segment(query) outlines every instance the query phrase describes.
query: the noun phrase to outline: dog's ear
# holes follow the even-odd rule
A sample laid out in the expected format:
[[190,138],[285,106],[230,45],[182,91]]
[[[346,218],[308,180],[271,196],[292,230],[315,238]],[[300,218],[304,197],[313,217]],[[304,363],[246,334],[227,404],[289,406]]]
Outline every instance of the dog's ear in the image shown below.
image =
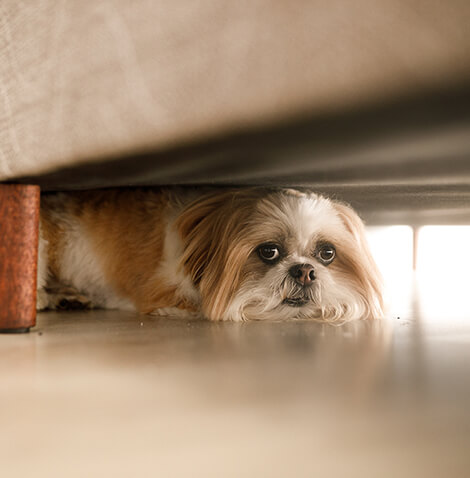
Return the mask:
[[184,243],[184,252],[182,260],[182,264],[195,284],[199,284],[210,259],[214,254],[218,248],[217,242],[214,237],[215,230],[221,229],[219,224],[220,220],[218,212],[225,208],[224,205],[228,199],[227,194],[221,193],[209,194],[193,202],[181,213],[176,222],[176,227]]
[[224,313],[240,284],[242,268],[252,251],[251,246],[246,239],[247,218],[251,215],[255,202],[253,192],[249,191],[243,192],[226,191],[211,193],[197,200],[188,206],[178,218],[176,226],[183,241],[184,249],[182,260],[182,265],[193,281],[199,287],[204,312],[210,319],[217,320],[224,319]]
[[343,203],[332,201],[333,206],[349,233],[352,244],[348,245],[345,249],[347,257],[343,264],[346,269],[351,269],[351,274],[360,286],[360,290],[367,307],[369,316],[378,318],[383,317],[384,313],[383,294],[383,284],[382,277],[370,250],[363,221],[351,207]]

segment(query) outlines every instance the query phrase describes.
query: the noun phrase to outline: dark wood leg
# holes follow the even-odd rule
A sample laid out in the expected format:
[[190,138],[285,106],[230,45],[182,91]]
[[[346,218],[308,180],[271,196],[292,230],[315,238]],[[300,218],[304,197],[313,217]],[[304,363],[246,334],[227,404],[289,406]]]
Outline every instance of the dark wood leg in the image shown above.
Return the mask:
[[4,184],[0,184],[0,332],[26,332],[36,324],[36,294],[39,224],[39,196],[40,190],[39,186]]

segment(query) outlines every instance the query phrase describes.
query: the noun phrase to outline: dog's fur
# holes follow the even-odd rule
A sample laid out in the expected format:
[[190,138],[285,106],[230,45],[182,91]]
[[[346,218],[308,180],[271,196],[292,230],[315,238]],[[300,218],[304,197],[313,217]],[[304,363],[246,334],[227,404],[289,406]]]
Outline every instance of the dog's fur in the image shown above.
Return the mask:
[[[312,193],[293,190],[256,188],[204,190],[177,188],[110,190],[44,195],[41,207],[38,289],[38,309],[51,308],[96,307],[127,309],[148,313],[206,317],[212,320],[279,319],[302,318],[328,321],[381,317],[383,311],[380,276],[366,242],[363,223],[350,207]],[[308,266],[310,277],[305,284],[289,272],[299,264]],[[334,258],[330,264],[320,259],[334,253]],[[263,258],[263,254],[278,256],[275,260]],[[323,244],[328,244],[326,252],[322,252]]]

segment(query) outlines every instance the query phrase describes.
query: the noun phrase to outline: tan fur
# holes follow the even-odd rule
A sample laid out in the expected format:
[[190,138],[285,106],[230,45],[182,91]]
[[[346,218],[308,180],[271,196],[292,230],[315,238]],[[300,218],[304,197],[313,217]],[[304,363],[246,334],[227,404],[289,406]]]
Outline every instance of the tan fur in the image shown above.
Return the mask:
[[[249,225],[246,221],[253,215],[256,201],[260,196],[260,192],[255,189],[237,193],[230,190],[222,193],[216,192],[190,206],[177,220],[176,225],[185,243],[185,251],[182,261],[186,270],[194,282],[199,285],[203,302],[203,310],[208,317],[214,319],[221,317],[228,304],[242,280],[242,267],[251,253],[253,248],[252,244],[247,242],[247,229]],[[238,244],[236,248],[231,246],[234,242]]]
[[54,201],[50,201],[47,196],[43,196],[41,200],[40,218],[41,224],[41,233],[47,244],[48,266],[49,274],[54,277],[59,277],[60,258],[63,250],[65,229],[64,224],[56,218],[59,210],[68,213],[65,207],[61,207]]
[[159,277],[155,274],[161,261],[167,209],[169,202],[165,192],[156,194],[148,190],[132,190],[120,189],[112,190],[69,193],[61,195],[64,200],[59,204],[53,204],[46,198],[43,204],[41,215],[51,263],[50,267],[53,274],[59,276],[59,264],[64,242],[64,230],[68,225],[62,220],[58,219],[63,214],[76,218],[84,228],[92,243],[106,279],[119,294],[131,300],[139,311],[148,313],[159,307],[178,307],[195,311],[195,306],[175,295],[176,288],[167,284],[164,277]]
[[[41,212],[42,237],[47,243],[49,273],[52,280],[61,283],[67,262],[65,252],[84,251],[98,281],[108,295],[108,285],[118,298],[128,300],[142,313],[177,309],[192,313],[199,313],[213,320],[231,318],[242,321],[243,315],[231,309],[240,290],[261,284],[271,268],[261,261],[256,251],[259,244],[275,241],[294,251],[298,246],[295,237],[295,223],[291,224],[290,209],[307,200],[306,210],[317,207],[327,223],[335,212],[342,221],[331,222],[334,232],[342,222],[342,233],[337,237],[325,237],[325,227],[319,223],[319,231],[307,239],[312,245],[301,253],[316,262],[313,250],[318,241],[327,240],[335,244],[338,252],[337,260],[331,264],[331,271],[344,279],[361,299],[369,317],[382,315],[380,275],[367,246],[363,223],[349,206],[295,190],[268,190],[259,188],[215,190],[195,193],[180,189],[122,189],[69,193],[44,197]],[[336,314],[318,304],[318,310],[326,314]],[[291,308],[284,304],[284,314],[291,313]],[[259,298],[253,297],[253,305],[259,304]],[[66,283],[64,290],[74,283]],[[330,287],[330,297],[335,288]],[[178,257],[167,257],[173,253]]]
[[151,292],[158,289],[165,304],[174,297],[173,291],[167,292],[164,284],[159,284],[154,275],[162,256],[166,201],[162,197],[144,194],[140,191],[129,192],[125,191],[110,191],[86,196],[82,195],[77,205],[77,211],[92,241],[106,277],[118,293],[130,298],[139,310],[145,309]]
[[344,223],[351,235],[352,243],[345,243],[342,249],[343,254],[339,255],[338,260],[331,265],[332,268],[339,268],[341,272],[350,277],[351,282],[357,282],[359,286],[358,291],[363,292],[364,300],[369,306],[369,314],[368,318],[379,318],[383,317],[384,305],[382,295],[383,284],[381,275],[373,258],[370,252],[363,222],[352,208],[345,204],[334,202],[333,206]]

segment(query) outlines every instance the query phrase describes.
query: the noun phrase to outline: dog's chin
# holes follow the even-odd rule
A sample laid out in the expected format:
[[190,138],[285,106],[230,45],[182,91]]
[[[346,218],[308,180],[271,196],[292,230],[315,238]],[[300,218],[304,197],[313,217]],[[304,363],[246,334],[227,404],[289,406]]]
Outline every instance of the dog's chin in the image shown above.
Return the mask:
[[312,320],[319,319],[323,317],[322,307],[315,303],[313,299],[302,297],[289,297],[283,299],[274,307],[270,310],[266,310],[260,316],[274,320],[282,320],[305,319]]
[[344,296],[339,296],[336,288],[336,294],[329,294],[325,292],[322,294],[308,293],[297,291],[290,295],[278,295],[268,294],[266,290],[255,290],[248,286],[244,291],[238,294],[232,302],[224,319],[237,321],[250,320],[290,320],[294,319],[330,322],[345,321],[363,316],[363,306],[354,295]]
[[313,299],[302,297],[289,297],[276,299],[272,298],[249,300],[232,309],[231,320],[273,320],[312,319],[321,319],[324,314],[324,308],[315,303]]
[[282,304],[292,307],[299,308],[304,306],[311,302],[309,299],[301,297],[294,297],[290,298],[285,298],[282,302]]
[[334,306],[330,305],[317,304],[314,300],[299,298],[287,298],[278,302],[276,306],[267,307],[260,303],[254,304],[248,304],[240,310],[236,316],[232,316],[230,320],[248,320],[252,321],[267,320],[281,321],[288,320],[309,320],[325,322],[336,322],[349,320],[348,315],[348,311],[351,307],[347,304]]

